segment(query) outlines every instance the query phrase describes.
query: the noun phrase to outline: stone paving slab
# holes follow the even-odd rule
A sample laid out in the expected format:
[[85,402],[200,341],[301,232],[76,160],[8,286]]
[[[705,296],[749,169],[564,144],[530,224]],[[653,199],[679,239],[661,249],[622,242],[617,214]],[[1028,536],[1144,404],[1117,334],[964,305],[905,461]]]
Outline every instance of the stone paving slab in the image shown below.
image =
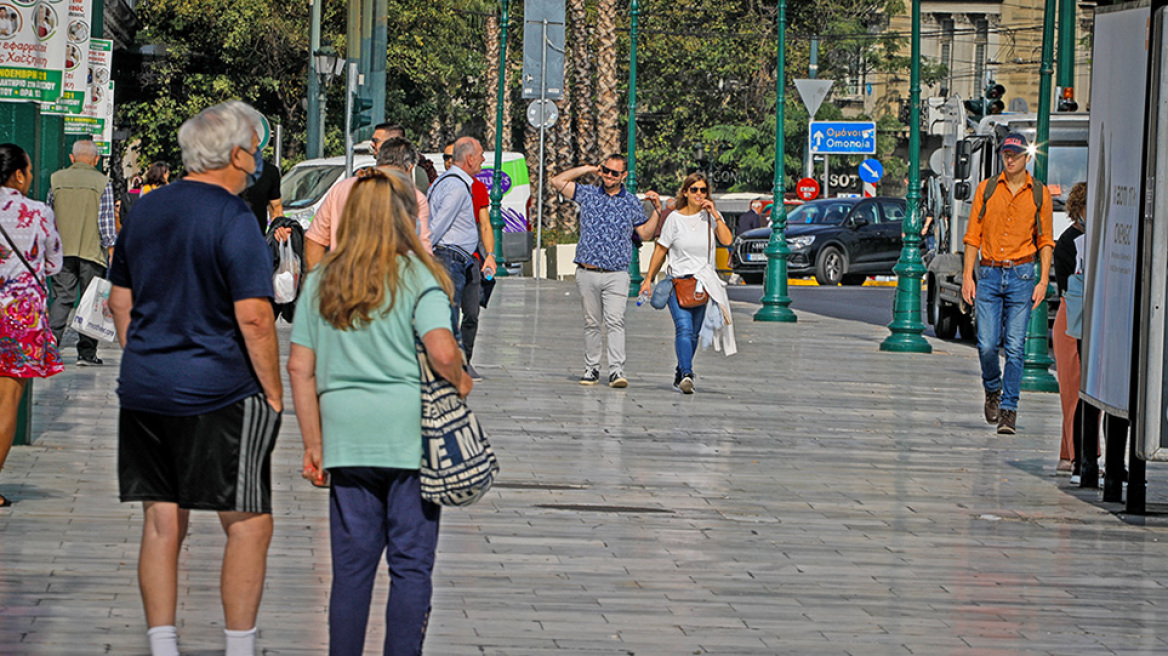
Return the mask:
[[[739,355],[698,354],[698,393],[686,398],[672,391],[672,325],[667,314],[629,305],[627,391],[577,385],[583,358],[579,300],[573,284],[505,278],[483,316],[475,365],[486,377],[471,398],[500,455],[501,483],[475,507],[444,511],[427,654],[521,656],[735,654],[1152,654],[1168,652],[1168,530],[1156,519],[1126,521],[1092,492],[1069,488],[1065,477],[1055,477],[1060,419],[1056,395],[1024,394],[1016,437],[997,437],[982,420],[977,352],[967,344],[933,341],[933,355],[879,353],[886,328],[803,313],[795,325],[753,323],[751,304],[735,304]],[[116,500],[117,347],[102,345],[105,368],[75,368],[35,386],[35,445],[15,448],[0,479],[0,492],[19,503],[0,513],[0,655],[147,653],[135,571],[141,509]],[[326,653],[330,572],[326,494],[299,479],[300,443],[294,415],[287,411],[274,459],[275,534],[259,627],[262,653],[287,656]],[[183,654],[221,654],[222,620],[217,587],[223,537],[213,514],[195,513],[181,565],[179,615]],[[380,653],[387,576],[378,581],[366,653]],[[1151,465],[1149,501],[1164,502],[1168,474]],[[280,328],[285,356],[289,327]]]

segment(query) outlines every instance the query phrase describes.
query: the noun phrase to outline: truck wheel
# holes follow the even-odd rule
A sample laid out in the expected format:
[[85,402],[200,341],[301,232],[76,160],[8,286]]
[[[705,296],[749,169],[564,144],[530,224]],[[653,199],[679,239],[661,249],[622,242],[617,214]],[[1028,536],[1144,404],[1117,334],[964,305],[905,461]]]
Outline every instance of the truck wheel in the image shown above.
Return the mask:
[[937,337],[943,339],[953,339],[958,332],[959,312],[950,305],[938,302],[934,304],[935,310],[934,330]]
[[842,281],[846,267],[846,257],[837,247],[827,247],[819,255],[816,265],[815,277],[819,285],[826,286],[837,286]]

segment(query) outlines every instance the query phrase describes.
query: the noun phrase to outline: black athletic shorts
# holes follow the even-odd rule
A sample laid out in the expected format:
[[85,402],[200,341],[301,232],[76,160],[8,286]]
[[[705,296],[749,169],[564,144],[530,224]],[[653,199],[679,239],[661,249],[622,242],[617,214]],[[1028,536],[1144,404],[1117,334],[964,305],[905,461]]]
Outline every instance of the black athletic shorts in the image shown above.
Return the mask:
[[271,513],[270,460],[282,416],[273,410],[262,394],[256,394],[212,412],[191,416],[173,416],[122,409],[119,418],[118,472],[121,502],[173,502],[186,509]]

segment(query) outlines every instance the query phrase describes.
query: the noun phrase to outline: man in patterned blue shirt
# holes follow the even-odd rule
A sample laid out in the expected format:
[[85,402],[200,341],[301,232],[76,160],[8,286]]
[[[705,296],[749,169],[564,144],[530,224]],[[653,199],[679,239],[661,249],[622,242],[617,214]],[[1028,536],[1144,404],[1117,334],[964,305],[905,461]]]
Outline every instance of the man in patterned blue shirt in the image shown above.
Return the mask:
[[[624,320],[630,283],[628,269],[632,254],[634,229],[642,239],[652,239],[661,211],[658,194],[651,190],[644,195],[655,207],[651,216],[646,217],[642,202],[624,188],[627,171],[627,159],[619,154],[612,154],[600,165],[582,165],[553,177],[550,182],[558,191],[578,204],[580,210],[575,279],[582,299],[585,323],[585,372],[579,382],[583,385],[595,385],[599,380],[599,368],[602,343],[601,321],[607,329],[608,345],[609,387],[627,388],[628,382],[624,372],[625,352]],[[601,185],[576,184],[575,179],[590,173],[600,174]]]

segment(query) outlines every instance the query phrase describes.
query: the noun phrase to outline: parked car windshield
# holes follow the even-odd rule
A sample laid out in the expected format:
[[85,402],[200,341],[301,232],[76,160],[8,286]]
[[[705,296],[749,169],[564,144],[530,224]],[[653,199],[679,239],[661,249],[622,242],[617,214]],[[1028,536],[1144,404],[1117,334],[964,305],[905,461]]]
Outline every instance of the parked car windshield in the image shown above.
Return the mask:
[[281,180],[281,195],[285,209],[302,208],[312,206],[322,198],[343,173],[344,167],[331,165],[311,165],[296,167]]
[[805,204],[794,209],[788,215],[788,224],[841,224],[847,217],[854,203],[843,201],[836,202],[821,202]]

